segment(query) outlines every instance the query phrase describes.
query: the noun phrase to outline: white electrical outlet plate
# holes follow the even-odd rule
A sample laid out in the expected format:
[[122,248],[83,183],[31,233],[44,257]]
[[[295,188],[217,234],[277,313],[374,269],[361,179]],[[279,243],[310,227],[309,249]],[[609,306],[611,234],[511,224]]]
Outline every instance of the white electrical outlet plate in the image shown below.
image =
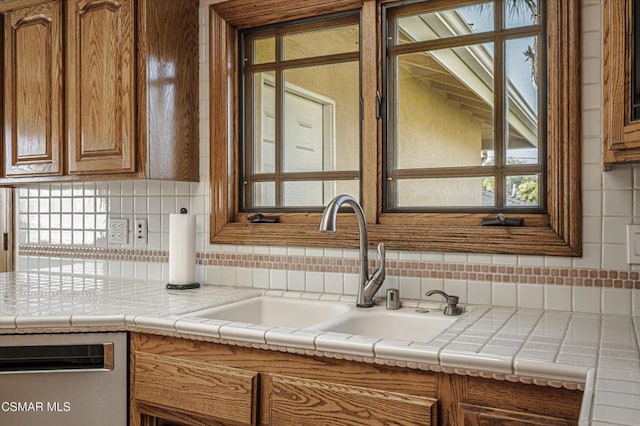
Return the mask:
[[147,219],[135,219],[134,228],[135,244],[146,245],[148,242],[148,225]]
[[627,244],[628,264],[640,264],[640,225],[627,225]]
[[112,244],[127,244],[128,240],[128,219],[110,219],[108,229],[108,242]]

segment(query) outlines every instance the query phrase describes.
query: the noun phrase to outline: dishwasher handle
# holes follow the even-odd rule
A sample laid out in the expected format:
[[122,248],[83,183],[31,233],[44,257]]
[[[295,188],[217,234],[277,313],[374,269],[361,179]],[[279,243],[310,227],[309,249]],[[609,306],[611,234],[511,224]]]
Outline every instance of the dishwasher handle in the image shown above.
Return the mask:
[[0,346],[0,374],[56,372],[62,371],[66,372],[77,371],[112,371],[114,367],[114,345],[111,341],[106,343],[90,344],[19,346]]

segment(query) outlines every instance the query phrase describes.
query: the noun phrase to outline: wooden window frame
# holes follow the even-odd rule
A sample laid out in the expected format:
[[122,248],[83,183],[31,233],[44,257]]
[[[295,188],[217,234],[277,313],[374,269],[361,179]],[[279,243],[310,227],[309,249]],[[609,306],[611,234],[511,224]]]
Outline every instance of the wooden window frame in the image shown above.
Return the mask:
[[[604,38],[603,55],[604,59],[603,74],[603,133],[604,139],[603,161],[605,170],[610,170],[615,163],[636,162],[640,161],[640,120],[633,121],[631,116],[632,70],[633,45],[632,41],[633,33],[632,0],[605,0],[603,8]],[[635,24],[640,27],[640,23]]]
[[[376,64],[374,71],[364,66],[361,83],[363,92],[361,139],[361,162],[362,205],[368,224],[370,245],[382,242],[392,249],[457,252],[573,256],[581,256],[580,153],[580,0],[547,0],[547,111],[550,118],[547,122],[547,214],[518,215],[525,218],[525,227],[481,227],[480,222],[487,214],[405,213],[382,213],[382,174],[381,123],[376,118],[377,101],[375,94],[381,85],[379,32],[381,5],[394,0],[272,0],[233,0],[210,6],[210,171],[211,195],[210,242],[216,244],[237,244],[353,248],[358,246],[358,228],[353,214],[340,214],[337,234],[322,234],[317,231],[321,213],[286,213],[281,215],[279,224],[250,224],[238,210],[238,180],[239,176],[238,147],[239,122],[237,64],[237,34],[244,29],[360,8],[362,22],[377,22],[377,25],[363,25],[361,29],[361,63]],[[455,0],[455,4],[469,3],[469,0]]]

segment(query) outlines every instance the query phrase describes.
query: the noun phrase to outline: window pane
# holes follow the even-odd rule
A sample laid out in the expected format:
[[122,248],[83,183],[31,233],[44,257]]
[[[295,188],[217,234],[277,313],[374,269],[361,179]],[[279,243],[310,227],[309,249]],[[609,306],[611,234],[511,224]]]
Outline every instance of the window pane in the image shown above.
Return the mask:
[[263,72],[254,74],[254,112],[255,116],[254,121],[254,135],[253,139],[254,143],[253,169],[255,173],[275,173],[275,167],[276,115],[275,94],[275,80],[272,72]]
[[504,18],[505,28],[512,28],[537,24],[539,20],[538,19],[539,14],[538,9],[538,0],[505,0],[504,9]]
[[284,105],[284,118],[283,171],[290,172],[328,171],[345,170],[359,170],[360,118],[359,66],[358,62],[342,63],[298,68],[284,71],[285,96]]
[[[242,209],[254,210],[263,207],[288,208],[312,207],[319,210],[338,191],[360,194],[358,181],[348,183],[341,181],[360,177],[360,98],[359,18],[356,14],[320,20],[294,23],[247,36],[244,40],[252,59],[248,65],[243,67],[243,104],[242,116],[245,120],[242,135],[240,178],[245,183]],[[296,58],[304,61],[290,62]]]
[[341,194],[347,194],[352,196],[356,199],[359,199],[360,190],[359,189],[359,180],[341,180],[339,181],[288,181],[283,183],[283,193],[284,205],[287,207],[315,207],[324,206],[335,196]]
[[458,178],[440,178],[406,179],[396,181],[396,207],[491,207],[495,205],[493,192],[484,190],[484,184],[483,179],[488,179],[492,181],[492,178],[474,177],[460,177]]
[[395,32],[396,44],[401,44],[459,36],[482,32],[493,31],[494,27],[494,17],[493,2],[483,2],[472,6],[461,7],[402,17],[398,18]]
[[289,60],[321,56],[359,51],[359,31],[358,24],[353,24],[344,26],[296,33],[287,34],[283,37],[284,45],[284,59]]
[[528,176],[507,176],[505,183],[506,206],[511,207],[539,207],[539,175],[530,175]]
[[506,40],[505,54],[507,97],[506,121],[508,125],[506,160],[506,165],[519,164],[538,164],[539,153],[538,122],[538,78],[537,37],[532,37]]
[[272,37],[261,38],[254,40],[253,45],[253,63],[256,64],[268,63],[275,62],[275,37],[271,36]]
[[253,184],[253,205],[256,207],[275,207],[275,182],[257,182]]
[[492,158],[486,153],[493,150],[494,141],[493,122],[494,85],[493,76],[493,44],[484,44],[399,55],[397,61],[395,120],[395,168],[400,169],[490,165]]
[[495,177],[491,176],[481,177],[482,193],[482,205],[486,207],[495,206],[496,202],[495,191]]

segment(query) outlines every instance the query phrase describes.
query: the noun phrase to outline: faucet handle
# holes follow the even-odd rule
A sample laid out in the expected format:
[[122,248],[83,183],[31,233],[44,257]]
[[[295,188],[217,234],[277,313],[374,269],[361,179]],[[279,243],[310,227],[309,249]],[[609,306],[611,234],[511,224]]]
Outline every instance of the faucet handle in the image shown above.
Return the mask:
[[377,247],[378,256],[382,263],[382,265],[384,265],[385,257],[385,247],[383,242],[380,242]]
[[374,271],[369,280],[377,283],[382,284],[386,276],[385,261],[385,250],[384,243],[380,242],[377,247],[378,257],[381,263],[379,267]]
[[364,285],[360,287],[362,292],[366,292],[370,296],[372,303],[357,303],[357,307],[369,307],[373,306],[373,297],[383,283],[385,278],[385,253],[384,244],[380,243],[377,248],[378,254],[381,261],[381,265],[373,273],[369,278],[367,264],[363,265],[363,271],[366,273]]

